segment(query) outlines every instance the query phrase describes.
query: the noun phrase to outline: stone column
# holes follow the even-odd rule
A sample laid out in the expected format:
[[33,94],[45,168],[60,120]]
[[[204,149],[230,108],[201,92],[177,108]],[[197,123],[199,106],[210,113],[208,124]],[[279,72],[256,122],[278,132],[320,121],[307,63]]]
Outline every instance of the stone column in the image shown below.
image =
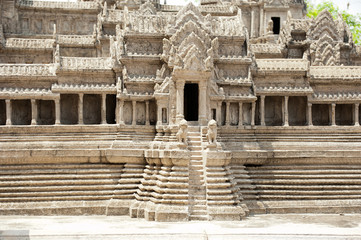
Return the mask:
[[60,120],[60,113],[61,115],[60,111],[61,113],[60,108],[60,99],[58,98],[56,99],[55,100],[55,125],[59,125],[61,123]]
[[226,104],[226,114],[225,125],[228,126],[230,125],[230,102],[227,101]]
[[216,117],[216,119],[218,126],[221,126],[222,122],[221,121],[221,115],[222,101],[218,101],[220,102],[217,102]]
[[118,112],[118,122],[116,122],[120,125],[124,125],[123,108],[124,110],[124,100],[117,100],[119,101]]
[[355,103],[354,106],[354,125],[356,126],[360,126],[359,121],[359,103]]
[[282,125],[286,126],[289,126],[289,117],[288,104],[289,96],[285,96],[284,99],[284,124]]
[[336,126],[336,119],[335,114],[336,116],[335,112],[336,108],[336,104],[334,103],[332,103],[331,106],[331,124],[332,126]]
[[11,116],[12,108],[11,110],[12,105],[11,107],[11,100],[9,99],[4,100],[6,101],[6,125],[12,125]]
[[136,101],[133,100],[132,103],[132,115],[133,113],[132,118],[132,124],[133,126],[136,125]]
[[239,118],[238,125],[239,127],[243,126],[243,103],[241,102],[239,102]]
[[145,102],[146,106],[146,125],[150,125],[150,119],[149,121],[150,118],[149,113],[150,115],[149,110],[149,100],[148,100]]
[[176,89],[177,93],[176,98],[177,96],[176,103],[176,116],[177,122],[178,122],[183,119],[184,119],[184,89],[185,81],[177,80],[176,85]]
[[81,93],[79,95],[78,110],[78,124],[84,124],[83,119],[83,95],[85,94]]
[[260,7],[260,29],[259,36],[262,36],[264,32],[264,11],[261,5]]
[[32,115],[31,125],[36,125],[37,123],[37,108],[36,99],[31,99],[31,103]]
[[265,96],[263,95],[261,95],[260,111],[261,119],[261,126],[265,126]]
[[101,96],[102,100],[101,109],[101,124],[105,124],[107,123],[106,120],[106,94],[103,93]]
[[201,125],[206,125],[207,123],[207,116],[206,110],[207,112],[207,106],[206,102],[207,98],[207,86],[205,82],[201,82],[199,85],[199,121]]
[[312,117],[312,103],[308,103],[308,126],[313,126]]
[[251,38],[255,37],[255,11],[253,7],[251,10],[251,30],[250,32]]
[[252,102],[252,106],[251,119],[251,126],[255,126],[255,118],[256,104],[255,102]]
[[163,105],[161,101],[159,100],[157,100],[157,125],[161,125],[163,124],[162,119],[162,107]]

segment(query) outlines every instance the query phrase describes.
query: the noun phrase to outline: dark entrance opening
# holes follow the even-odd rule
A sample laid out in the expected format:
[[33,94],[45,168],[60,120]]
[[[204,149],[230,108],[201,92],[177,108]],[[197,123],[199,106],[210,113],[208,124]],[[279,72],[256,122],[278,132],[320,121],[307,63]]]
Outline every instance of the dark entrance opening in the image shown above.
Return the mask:
[[198,121],[198,101],[199,91],[198,84],[185,84],[184,91],[184,116],[187,121]]
[[280,32],[280,26],[281,28],[280,23],[280,17],[271,17],[271,19],[273,22],[273,33],[275,34],[279,34]]

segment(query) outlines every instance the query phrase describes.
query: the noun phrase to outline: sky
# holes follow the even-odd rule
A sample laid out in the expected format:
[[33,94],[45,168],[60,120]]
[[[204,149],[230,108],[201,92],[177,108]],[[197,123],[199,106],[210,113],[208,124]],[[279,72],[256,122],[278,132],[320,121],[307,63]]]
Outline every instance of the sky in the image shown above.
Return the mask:
[[[347,9],[347,3],[350,3],[349,12],[353,14],[357,14],[360,13],[361,15],[361,0],[333,0],[333,1],[340,9],[345,10]],[[194,0],[166,0],[167,2],[167,4],[176,5],[184,5],[191,1],[194,2]],[[312,0],[310,1],[316,4],[321,2],[325,0]],[[161,0],[161,2],[162,4],[164,0]]]
[[[343,10],[347,10],[347,5],[349,2],[349,13],[354,14],[361,14],[361,0],[333,0],[333,1],[339,8]],[[172,5],[185,5],[190,2],[192,2],[196,5],[198,5],[200,1],[200,0],[194,1],[196,0],[166,0],[167,4]],[[316,4],[321,2],[325,0],[309,0],[313,3]],[[75,0],[58,0],[59,1],[77,1]],[[164,0],[160,0],[162,5],[164,2]],[[56,1],[56,0],[52,0],[52,1]]]
[[[361,0],[333,0],[333,1],[339,8],[343,10],[347,10],[347,5],[349,2],[349,7],[348,12],[352,14],[361,14]],[[322,0],[311,0],[311,2],[316,4],[322,2]]]

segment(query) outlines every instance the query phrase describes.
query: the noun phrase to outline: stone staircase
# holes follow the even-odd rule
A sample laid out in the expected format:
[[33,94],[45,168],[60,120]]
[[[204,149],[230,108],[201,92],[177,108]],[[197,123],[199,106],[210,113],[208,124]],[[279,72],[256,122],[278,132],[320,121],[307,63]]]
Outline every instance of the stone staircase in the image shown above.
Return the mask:
[[191,156],[189,164],[189,211],[190,215],[189,220],[208,220],[206,190],[204,175],[204,169],[202,157],[202,139],[200,129],[200,127],[190,126],[188,129],[188,137],[189,149],[191,153]]
[[[361,186],[361,165],[349,165],[291,165],[269,166],[247,166],[246,170],[251,178],[252,184],[256,188],[247,190],[243,188],[243,194],[253,196],[256,192],[258,201],[264,203],[269,213],[295,213],[312,212],[316,213],[325,212],[330,213],[337,212],[352,212],[352,209],[344,209],[350,206],[349,202],[354,202],[354,210],[360,212]],[[246,200],[256,200],[255,198]]]
[[76,201],[80,200],[84,201],[97,200],[124,199],[132,199],[137,188],[143,173],[143,169],[135,165],[123,164],[31,164],[27,165],[0,165],[0,203],[32,202],[49,201]]

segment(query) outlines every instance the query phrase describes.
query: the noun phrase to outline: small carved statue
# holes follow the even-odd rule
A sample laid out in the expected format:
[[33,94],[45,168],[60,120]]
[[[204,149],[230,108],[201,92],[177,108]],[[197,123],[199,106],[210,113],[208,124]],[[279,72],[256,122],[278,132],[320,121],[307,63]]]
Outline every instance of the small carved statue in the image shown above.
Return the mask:
[[187,142],[188,125],[187,121],[183,119],[183,120],[180,121],[179,125],[179,129],[176,135],[177,141],[181,143],[185,143],[183,144],[188,145]]
[[206,137],[207,137],[207,140],[209,144],[216,144],[217,142],[216,143],[217,133],[217,122],[213,119],[209,121],[208,125],[208,129]]
[[269,20],[267,28],[267,34],[273,34],[273,30],[274,24],[272,20]]

